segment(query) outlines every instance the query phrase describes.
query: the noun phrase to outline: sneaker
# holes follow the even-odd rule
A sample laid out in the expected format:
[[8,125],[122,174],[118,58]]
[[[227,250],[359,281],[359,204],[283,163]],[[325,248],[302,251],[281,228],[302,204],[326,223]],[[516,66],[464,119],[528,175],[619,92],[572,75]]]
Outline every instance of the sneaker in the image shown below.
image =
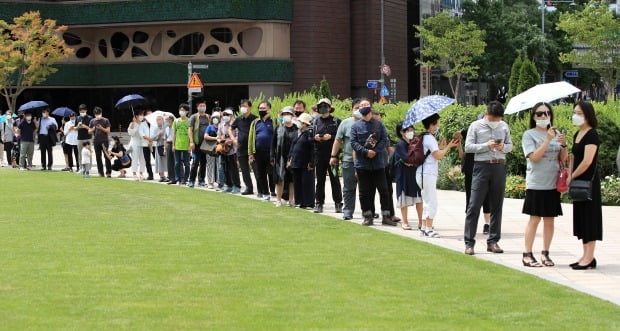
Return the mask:
[[343,218],[343,220],[351,220],[354,218],[350,215],[344,215]]
[[269,202],[271,197],[268,195],[264,195],[262,199],[262,201],[267,202]]
[[203,182],[199,182],[198,185],[198,187],[203,188],[205,187],[205,183]]
[[20,166],[19,171],[25,171],[26,169],[22,167],[21,168]]
[[314,213],[323,213],[323,205],[321,204],[317,204],[314,209]]
[[215,188],[214,184],[208,184],[208,189],[214,190]]
[[282,205],[281,201],[276,201],[275,203],[275,207],[281,207]]
[[233,187],[231,191],[231,193],[235,194],[240,193],[240,188],[238,187]]
[[251,190],[246,190],[242,192],[241,195],[253,195],[253,191]]
[[187,185],[189,188],[194,188],[194,184],[195,186],[194,182],[188,182]]
[[221,192],[225,193],[229,193],[232,192],[233,188],[231,187],[227,187],[223,188]]
[[262,199],[263,197],[264,196],[260,193],[258,193],[257,196],[258,199]]
[[483,234],[489,234],[489,230],[490,226],[489,224],[484,224],[483,229]]
[[343,204],[341,203],[335,203],[335,212],[338,213],[343,213]]
[[276,197],[276,195],[277,197],[276,192],[272,192],[270,193],[271,197]]
[[426,231],[426,236],[432,238],[438,238],[440,237],[439,233],[433,230],[428,230],[430,231]]

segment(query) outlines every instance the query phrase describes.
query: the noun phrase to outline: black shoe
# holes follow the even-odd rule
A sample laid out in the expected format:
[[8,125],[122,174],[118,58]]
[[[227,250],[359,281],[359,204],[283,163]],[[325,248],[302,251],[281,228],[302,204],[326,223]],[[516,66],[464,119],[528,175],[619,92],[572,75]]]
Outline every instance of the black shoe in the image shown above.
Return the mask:
[[484,224],[483,229],[483,234],[489,234],[489,230],[490,226],[489,224]]
[[362,223],[363,226],[372,226],[374,221],[372,212],[364,212],[363,215],[364,219]]
[[277,194],[274,192],[272,192],[270,193],[271,197],[277,197]]
[[151,181],[155,179],[154,178],[153,176],[150,176],[146,178],[147,181]]
[[342,213],[343,211],[343,204],[341,203],[335,203],[335,212],[338,213]]
[[466,248],[464,252],[465,254],[470,255],[474,255],[474,247],[472,246],[466,246]]
[[351,220],[354,218],[351,216],[343,216],[343,220]]
[[393,221],[389,214],[384,214],[382,220],[382,225],[395,226],[397,225],[397,223]]
[[323,213],[323,205],[321,204],[317,204],[314,209],[314,213]]
[[44,167],[43,167],[39,170],[41,171],[45,171],[48,170]]
[[177,182],[173,180],[174,181],[171,181],[167,182],[167,185],[172,185],[177,184]]
[[378,219],[379,218],[379,214],[375,213],[374,212],[373,217],[374,219]]
[[580,270],[595,269],[597,265],[596,259],[595,258],[587,265],[582,265],[578,264],[572,267],[573,270]]
[[246,190],[242,192],[241,195],[253,195],[253,191],[251,190]]

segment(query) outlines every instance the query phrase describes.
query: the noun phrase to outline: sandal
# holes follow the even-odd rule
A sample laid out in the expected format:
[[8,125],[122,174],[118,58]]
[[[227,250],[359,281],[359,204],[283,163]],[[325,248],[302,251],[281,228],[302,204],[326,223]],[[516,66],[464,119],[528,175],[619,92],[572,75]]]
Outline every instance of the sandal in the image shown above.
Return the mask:
[[544,266],[551,267],[555,265],[553,261],[549,258],[549,251],[542,251],[541,254],[541,261]]
[[407,224],[403,223],[401,226],[403,230],[412,230],[412,229],[408,224],[407,222]]
[[542,267],[542,265],[538,262],[535,259],[531,251],[528,253],[523,253],[523,255],[522,262],[524,266],[529,267]]

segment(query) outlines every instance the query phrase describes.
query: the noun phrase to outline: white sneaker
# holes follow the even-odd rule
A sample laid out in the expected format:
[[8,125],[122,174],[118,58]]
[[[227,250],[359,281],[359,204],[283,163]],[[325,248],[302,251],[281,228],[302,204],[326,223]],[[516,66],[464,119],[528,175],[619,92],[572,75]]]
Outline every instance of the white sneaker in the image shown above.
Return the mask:
[[440,237],[439,233],[433,230],[428,230],[430,231],[426,231],[426,236],[429,237],[434,238],[438,238]]
[[269,202],[270,200],[270,195],[266,195],[261,199],[265,202]]
[[25,171],[25,168],[21,167],[18,169],[21,171]]

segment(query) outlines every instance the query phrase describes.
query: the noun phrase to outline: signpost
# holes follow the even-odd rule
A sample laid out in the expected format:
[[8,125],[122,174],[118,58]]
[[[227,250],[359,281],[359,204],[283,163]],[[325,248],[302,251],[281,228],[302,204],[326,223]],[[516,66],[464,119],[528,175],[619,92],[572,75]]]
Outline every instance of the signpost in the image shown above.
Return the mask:
[[197,73],[193,72],[194,69],[208,69],[208,65],[193,65],[191,61],[187,65],[188,71],[188,102],[190,114],[192,110],[192,105],[193,93],[199,93],[202,91],[203,85]]
[[573,71],[565,71],[564,76],[567,78],[575,78],[579,77],[579,72],[575,70],[571,70]]
[[378,81],[370,80],[368,80],[366,86],[369,89],[374,89],[378,88]]

